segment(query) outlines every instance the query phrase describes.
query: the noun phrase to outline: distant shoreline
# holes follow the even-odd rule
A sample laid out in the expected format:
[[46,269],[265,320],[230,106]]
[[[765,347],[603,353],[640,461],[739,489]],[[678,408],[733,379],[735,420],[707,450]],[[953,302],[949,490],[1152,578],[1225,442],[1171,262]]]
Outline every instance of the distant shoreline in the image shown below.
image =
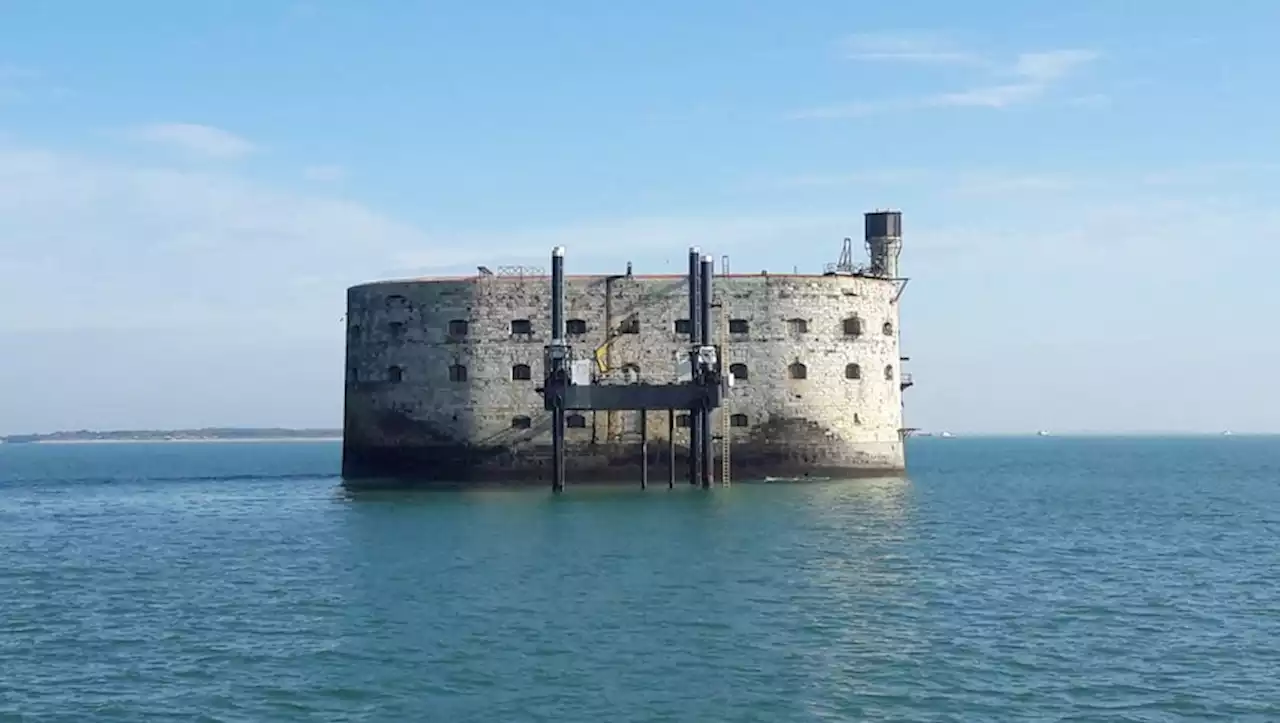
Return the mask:
[[339,429],[323,428],[299,428],[205,427],[204,428],[164,429],[66,430],[43,433],[32,433],[0,435],[0,444],[95,444],[118,443],[208,443],[251,442],[330,442],[343,440],[343,431]]
[[187,438],[121,439],[43,439],[27,441],[11,441],[0,439],[0,443],[19,445],[72,445],[95,444],[160,444],[183,443],[280,443],[341,442],[341,435],[321,437],[260,437],[232,438]]

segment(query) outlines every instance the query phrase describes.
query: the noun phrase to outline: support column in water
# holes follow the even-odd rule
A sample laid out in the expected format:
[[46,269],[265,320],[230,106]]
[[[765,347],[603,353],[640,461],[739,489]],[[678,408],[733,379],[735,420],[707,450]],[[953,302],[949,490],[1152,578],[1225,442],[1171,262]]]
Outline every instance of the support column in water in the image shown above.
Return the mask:
[[676,476],[676,457],[675,434],[675,410],[669,408],[668,413],[668,436],[669,458],[669,477],[668,482],[669,489],[673,489]]
[[639,428],[641,439],[640,447],[641,455],[641,489],[647,489],[649,459],[648,454],[649,447],[648,440],[647,410],[640,410]]
[[[565,339],[566,321],[564,317],[565,297],[564,258],[564,248],[559,246],[552,250],[552,343],[551,364],[550,377],[558,384],[563,384],[567,380]],[[557,397],[553,405],[552,418],[553,458],[552,462],[553,484],[553,491],[559,493],[565,488],[565,414],[563,397]]]
[[[693,381],[697,381],[696,353],[702,342],[700,323],[701,295],[701,255],[697,246],[689,250],[689,291],[690,369],[693,376]],[[697,484],[701,474],[702,436],[703,426],[700,421],[703,411],[702,404],[692,406],[689,410],[689,468],[688,475],[690,484]]]
[[[700,271],[699,318],[699,329],[701,345],[706,346],[712,344],[712,314],[714,261],[711,255],[701,257]],[[700,434],[701,451],[700,455],[701,469],[701,481],[704,489],[711,487],[713,478],[714,454],[711,408],[704,405],[700,420],[702,428]]]

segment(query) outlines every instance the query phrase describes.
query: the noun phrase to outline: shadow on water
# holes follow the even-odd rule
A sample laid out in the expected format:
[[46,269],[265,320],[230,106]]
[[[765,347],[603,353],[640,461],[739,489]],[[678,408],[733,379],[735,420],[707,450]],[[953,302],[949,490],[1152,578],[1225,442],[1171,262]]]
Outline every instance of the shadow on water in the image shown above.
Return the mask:
[[548,483],[459,483],[425,482],[409,479],[343,480],[339,490],[342,498],[350,502],[453,503],[459,501],[491,502],[540,500],[548,503],[569,504],[593,501],[625,502],[651,499],[656,495],[686,499],[713,498],[718,489],[704,490],[699,487],[679,482],[670,490],[665,483],[642,489],[638,484],[596,483],[581,482],[567,486],[563,493],[555,494]]
[[904,476],[839,479],[749,480],[736,481],[729,487],[715,486],[706,490],[685,480],[678,481],[670,488],[665,480],[642,489],[638,484],[578,482],[567,486],[563,493],[555,494],[547,482],[486,483],[425,481],[408,478],[342,479],[338,492],[341,498],[351,502],[406,503],[474,501],[523,501],[540,500],[562,504],[606,501],[612,503],[651,500],[656,496],[669,499],[714,501],[719,504],[742,498],[754,499],[775,494],[793,495],[797,492],[815,506],[840,506],[855,502],[864,506],[869,505],[886,512],[906,506],[911,482]]

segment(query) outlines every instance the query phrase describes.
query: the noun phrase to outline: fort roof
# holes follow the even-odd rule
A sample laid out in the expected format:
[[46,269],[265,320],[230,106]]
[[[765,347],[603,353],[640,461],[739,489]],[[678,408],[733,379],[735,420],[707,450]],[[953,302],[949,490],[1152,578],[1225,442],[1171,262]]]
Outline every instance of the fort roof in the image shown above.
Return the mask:
[[[468,275],[410,277],[372,281],[356,284],[351,288],[361,288],[374,286],[416,283],[471,282],[543,281],[549,284],[551,278],[549,274],[495,274],[491,275],[477,274]],[[720,280],[769,278],[773,277],[799,280],[829,278],[859,278],[874,281],[893,281],[865,274],[782,273],[762,271],[764,272],[716,274],[715,279]],[[596,274],[566,274],[566,280],[591,280],[612,278],[631,278],[637,280],[672,280],[685,279],[687,275],[682,273],[660,274],[635,274],[631,275],[594,273]]]

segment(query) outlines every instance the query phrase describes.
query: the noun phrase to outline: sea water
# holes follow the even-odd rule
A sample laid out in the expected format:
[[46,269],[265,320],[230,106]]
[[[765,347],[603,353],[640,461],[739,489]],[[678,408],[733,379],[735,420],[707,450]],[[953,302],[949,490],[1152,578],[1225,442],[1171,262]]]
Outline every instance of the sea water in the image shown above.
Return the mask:
[[0,445],[0,721],[688,721],[795,721],[1280,720],[1280,438],[911,439],[908,479],[736,485],[706,493],[683,484],[599,489],[572,484],[558,499],[544,489],[431,492],[352,492],[340,484],[336,443]]

